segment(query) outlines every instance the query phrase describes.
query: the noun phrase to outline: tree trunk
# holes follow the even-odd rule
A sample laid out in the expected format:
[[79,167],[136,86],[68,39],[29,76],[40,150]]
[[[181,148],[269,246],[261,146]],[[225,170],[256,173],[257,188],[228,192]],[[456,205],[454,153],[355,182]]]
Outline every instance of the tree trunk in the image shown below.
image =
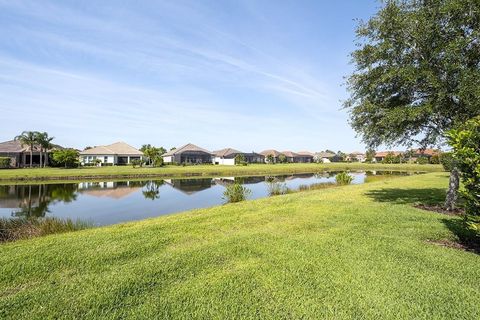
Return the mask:
[[44,167],[47,167],[49,164],[49,156],[48,149],[46,149],[45,152],[45,158]]
[[30,151],[30,168],[34,167],[33,166],[33,152],[32,150],[33,146],[31,146]]
[[450,175],[449,184],[449,188],[447,192],[445,204],[445,208],[448,210],[453,211],[455,208],[456,203],[458,198],[459,180],[459,172],[458,170],[455,166],[451,171]]
[[41,169],[43,166],[43,150],[41,147],[40,152],[40,162],[39,164]]

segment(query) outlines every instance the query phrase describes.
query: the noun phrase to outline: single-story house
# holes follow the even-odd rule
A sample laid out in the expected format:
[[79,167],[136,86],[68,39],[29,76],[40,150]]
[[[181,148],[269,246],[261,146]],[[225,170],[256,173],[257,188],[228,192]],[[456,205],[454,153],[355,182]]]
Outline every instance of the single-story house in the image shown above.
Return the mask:
[[313,162],[314,156],[315,155],[311,152],[307,151],[299,151],[297,153],[299,160],[298,162],[306,163],[310,163]]
[[366,154],[358,151],[353,151],[355,152],[350,153],[346,158],[347,161],[351,161],[355,162],[356,161],[361,162],[365,162],[366,158]]
[[177,163],[181,164],[186,163],[191,164],[212,163],[214,155],[213,153],[207,150],[190,143],[179,148],[173,149],[166,153],[162,156],[165,163]]
[[[13,140],[0,143],[0,157],[9,157],[11,160],[10,166],[16,168],[25,167],[30,165],[30,146],[23,145],[20,141],[16,140]],[[34,145],[32,152],[32,166],[40,166],[40,146]],[[48,157],[50,161],[51,154],[54,150],[63,149],[63,148],[55,144],[53,147],[42,154],[42,163],[45,163],[45,159]]]
[[416,160],[419,158],[427,158],[430,160],[431,157],[440,155],[440,150],[432,149],[417,149],[413,151],[413,156],[412,160]]
[[376,162],[382,162],[385,158],[387,155],[391,154],[394,156],[399,156],[403,154],[403,152],[399,151],[383,151],[379,152],[376,152],[375,157],[374,157]]
[[270,150],[265,150],[259,153],[265,157],[265,162],[269,163],[268,162],[268,158],[270,155],[273,156],[273,163],[275,163],[280,162],[279,158],[281,154],[282,155],[284,154],[278,151],[273,149],[268,149]]
[[288,151],[282,151],[281,153],[285,155],[288,163],[300,162],[299,159],[299,155],[296,153],[286,150]]
[[336,155],[334,153],[326,152],[321,151],[323,152],[318,152],[314,154],[314,161],[318,163],[330,163],[335,156]]
[[230,148],[225,148],[217,151],[213,151],[214,157],[213,164],[230,165],[235,165],[235,160],[236,156],[240,154],[243,155],[244,161],[248,163],[264,163],[264,156],[260,154],[254,152],[250,153],[246,153]]
[[132,163],[133,160],[141,160],[143,157],[143,153],[137,149],[131,146],[124,142],[117,142],[112,144],[103,146],[98,146],[84,150],[79,153],[80,157],[80,164],[86,164],[93,163],[96,159],[100,160],[100,165],[124,165]]

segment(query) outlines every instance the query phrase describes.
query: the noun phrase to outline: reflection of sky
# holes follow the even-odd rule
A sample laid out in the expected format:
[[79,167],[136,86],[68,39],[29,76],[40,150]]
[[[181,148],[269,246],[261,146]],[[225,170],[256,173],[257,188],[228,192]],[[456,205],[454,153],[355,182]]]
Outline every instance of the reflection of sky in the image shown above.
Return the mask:
[[[56,201],[49,206],[48,216],[54,216],[62,218],[70,218],[76,220],[90,221],[97,225],[105,225],[134,220],[138,220],[170,213],[179,212],[199,208],[204,208],[219,205],[225,202],[222,198],[225,186],[220,184],[214,184],[209,188],[190,193],[186,193],[166,183],[159,187],[159,198],[154,200],[145,198],[141,191],[147,191],[147,187],[140,188],[136,187],[130,192],[124,192],[121,197],[100,196],[96,194],[87,192],[78,192],[76,201],[65,203]],[[308,185],[319,183],[336,182],[334,177],[311,176],[307,177],[303,175],[281,179],[280,183],[285,183],[289,189],[298,189],[300,185]],[[262,182],[245,184],[252,192],[249,199],[256,199],[268,196],[268,183]],[[0,217],[10,217],[15,208],[0,208]],[[354,177],[354,183],[364,183],[365,173],[351,173]],[[105,195],[109,192],[107,188]]]

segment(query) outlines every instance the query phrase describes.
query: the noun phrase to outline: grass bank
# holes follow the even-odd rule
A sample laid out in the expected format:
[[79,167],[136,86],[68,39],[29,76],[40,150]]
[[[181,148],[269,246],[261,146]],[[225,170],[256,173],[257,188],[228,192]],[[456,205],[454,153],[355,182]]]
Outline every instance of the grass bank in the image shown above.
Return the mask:
[[194,318],[212,319],[233,318],[256,319],[262,318],[403,319],[475,319],[480,317],[479,255],[447,246],[463,236],[462,219],[413,208],[414,203],[436,203],[442,200],[447,184],[447,174],[431,173],[357,185],[303,192],[227,205],[131,223],[50,236],[0,245],[0,318],[24,319],[69,318]]
[[306,173],[327,170],[393,170],[416,171],[443,171],[442,167],[438,165],[396,164],[375,164],[353,163],[332,163],[326,164],[296,163],[294,164],[277,164],[273,165],[261,164],[255,164],[244,166],[205,165],[189,166],[168,166],[156,168],[142,167],[144,168],[134,168],[130,166],[100,167],[90,167],[71,169],[58,168],[8,169],[0,170],[0,182],[47,180],[82,180],[103,178],[104,179],[141,178],[168,178],[194,176],[245,175],[266,174],[299,173]]

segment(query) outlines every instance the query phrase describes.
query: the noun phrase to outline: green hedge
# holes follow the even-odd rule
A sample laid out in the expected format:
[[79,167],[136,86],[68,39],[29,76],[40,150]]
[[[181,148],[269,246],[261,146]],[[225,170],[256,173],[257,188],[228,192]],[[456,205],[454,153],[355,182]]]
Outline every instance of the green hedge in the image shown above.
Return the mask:
[[0,157],[0,169],[3,168],[10,168],[11,162],[11,158],[7,157]]

